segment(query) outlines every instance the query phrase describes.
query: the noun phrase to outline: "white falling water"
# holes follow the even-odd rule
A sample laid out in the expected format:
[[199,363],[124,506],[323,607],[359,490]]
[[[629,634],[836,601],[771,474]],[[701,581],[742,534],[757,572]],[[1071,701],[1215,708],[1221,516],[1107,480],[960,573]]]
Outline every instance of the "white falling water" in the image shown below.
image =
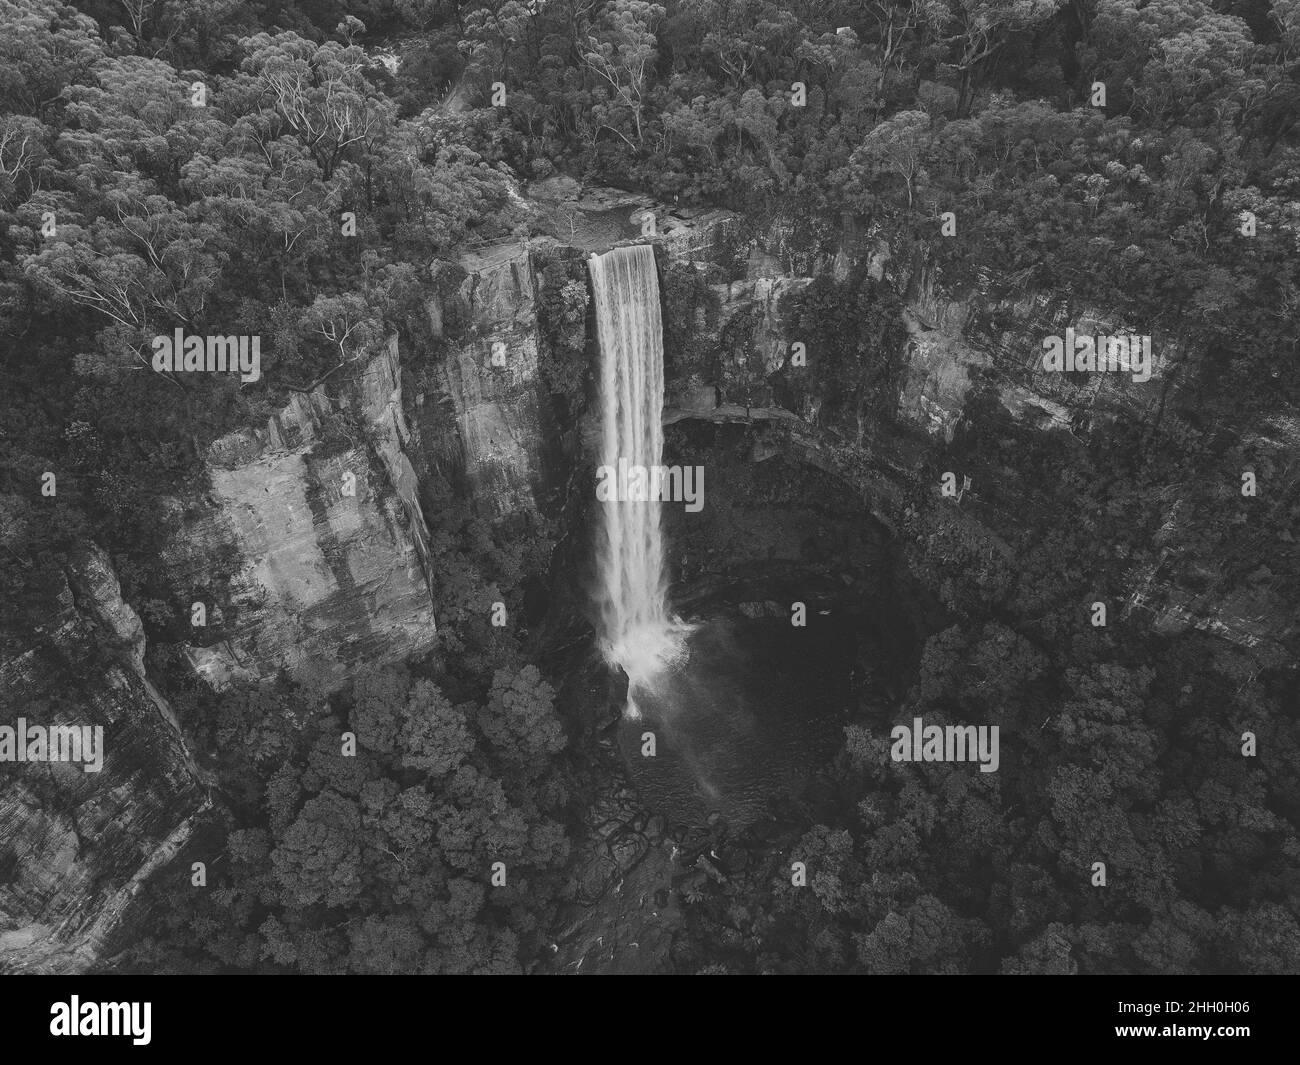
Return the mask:
[[[654,252],[650,245],[625,246],[589,259],[602,360],[602,465],[617,469],[621,461],[648,470],[662,464],[663,353],[660,303]],[[651,688],[656,677],[681,660],[689,627],[669,613],[660,522],[661,502],[657,500],[613,500],[602,502],[603,516],[597,559],[602,652],[609,663],[623,667],[629,678],[627,714],[638,717],[634,691]]]

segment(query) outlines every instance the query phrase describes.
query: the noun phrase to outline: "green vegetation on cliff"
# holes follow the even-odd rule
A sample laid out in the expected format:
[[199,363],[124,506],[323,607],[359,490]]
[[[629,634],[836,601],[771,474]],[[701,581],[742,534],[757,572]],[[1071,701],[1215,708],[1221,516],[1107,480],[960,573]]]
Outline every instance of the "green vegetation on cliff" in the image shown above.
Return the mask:
[[[384,336],[436,352],[424,303],[433,263],[519,226],[512,182],[563,173],[641,189],[678,206],[725,205],[760,220],[788,219],[792,242],[859,257],[841,277],[818,277],[795,300],[795,319],[821,361],[804,383],[851,467],[891,419],[903,369],[905,293],[869,276],[861,256],[887,242],[898,277],[951,292],[991,287],[1044,293],[1179,337],[1194,354],[1156,410],[1131,421],[1045,434],[1012,419],[979,379],[950,441],[929,445],[895,518],[909,570],[947,614],[925,641],[897,718],[1001,722],[1007,748],[999,774],[888,762],[885,723],[861,714],[779,859],[771,848],[729,880],[696,884],[676,963],[710,971],[1286,971],[1300,966],[1295,644],[1273,665],[1198,629],[1159,637],[1120,613],[1133,571],[1161,581],[1171,557],[1200,590],[1266,584],[1284,604],[1300,601],[1297,474],[1262,437],[1294,435],[1300,278],[1300,7],[1295,0],[670,0],[366,0],[362,3],[0,0],[0,413],[0,569],[18,638],[76,540],[91,536],[111,552],[185,727],[196,737],[220,797],[206,891],[191,891],[173,869],[148,889],[155,924],[122,964],[147,969],[508,972],[535,965],[567,886],[569,783],[551,685],[523,653],[524,582],[545,572],[551,541],[537,529],[488,528],[447,482],[424,484],[441,645],[426,663],[360,675],[331,697],[281,681],[216,696],[183,676],[182,631],[151,591],[170,525],[163,499],[204,492],[202,453],[216,436],[266,419],[292,393],[335,383]],[[586,291],[578,259],[541,261],[542,382],[565,418],[581,403]],[[151,372],[150,338],[174,330],[263,337],[262,380]],[[668,346],[695,359],[690,323],[708,302],[707,281],[670,267],[664,281]],[[960,513],[930,489],[950,469],[977,485]],[[1235,491],[1245,469],[1267,487],[1253,500]],[[1107,629],[1087,622],[1095,599],[1112,603]],[[808,887],[790,885],[788,855],[808,865]],[[494,628],[486,608],[500,600],[515,621]],[[1104,891],[1088,882],[1094,861],[1110,866]],[[44,472],[58,471],[58,497],[39,495]],[[1261,757],[1240,756],[1245,731],[1257,736]],[[507,863],[506,887],[488,886],[496,860]]]

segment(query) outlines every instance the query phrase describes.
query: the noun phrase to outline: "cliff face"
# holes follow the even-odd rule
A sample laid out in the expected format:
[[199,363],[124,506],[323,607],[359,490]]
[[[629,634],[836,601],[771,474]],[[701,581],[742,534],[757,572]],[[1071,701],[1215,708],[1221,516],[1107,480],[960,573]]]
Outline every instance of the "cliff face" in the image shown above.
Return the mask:
[[911,285],[905,319],[912,339],[907,354],[907,379],[900,398],[900,414],[916,424],[950,439],[977,372],[996,377],[999,401],[1013,415],[1038,428],[1086,431],[1103,420],[1152,418],[1188,354],[1180,338],[1164,334],[1151,335],[1152,366],[1149,380],[1137,381],[1131,372],[1068,374],[1044,370],[1042,339],[1051,336],[1063,337],[1068,328],[1082,335],[1132,335],[1141,331],[1095,307],[1072,311],[1063,295],[1008,287],[996,294],[987,276],[973,291],[956,296],[937,291],[932,269],[921,269]]
[[540,264],[555,257],[604,252],[619,243],[640,239],[646,215],[653,215],[655,235],[669,262],[709,273],[713,304],[693,323],[701,349],[710,345],[741,318],[752,320],[753,351],[723,376],[685,366],[671,379],[669,404],[712,410],[715,385],[731,389],[742,402],[766,376],[780,367],[787,345],[781,307],[786,296],[805,287],[811,278],[782,273],[800,263],[842,272],[848,260],[795,254],[780,239],[764,243],[742,237],[742,217],[728,210],[677,209],[637,193],[601,188],[581,189],[569,179],[551,179],[527,189],[535,223],[553,235],[480,247],[442,268],[461,280],[430,296],[428,312],[434,335],[446,343],[446,354],[433,369],[434,388],[413,398],[422,458],[445,473],[461,476],[479,514],[493,523],[514,514],[547,512],[549,491],[567,478],[568,471],[552,469],[559,433],[539,364],[546,343],[538,311],[543,287]]
[[[193,627],[189,657],[196,671],[215,688],[274,677],[281,669],[328,690],[344,682],[357,664],[407,659],[431,647],[437,631],[425,568],[428,531],[419,505],[395,339],[333,387],[297,395],[263,427],[240,430],[214,442],[206,456],[210,488],[204,497],[174,501],[181,527],[162,562],[177,612],[189,621],[193,603],[203,604],[206,624]],[[80,970],[97,960],[143,881],[178,853],[207,805],[205,788],[169,705],[144,674],[145,634],[138,615],[123,599],[109,558],[91,543],[71,558],[43,622],[32,632],[6,634],[1,723],[102,725],[106,758],[98,774],[69,763],[0,764],[0,968],[45,971]]]
[[431,297],[429,309],[436,336],[445,336],[444,323],[452,319],[457,325],[445,358],[436,369],[437,393],[449,401],[450,410],[426,398],[419,404],[421,436],[432,462],[446,470],[462,472],[479,512],[490,521],[522,511],[536,514],[543,489],[545,437],[539,367],[539,329],[536,302],[537,283],[529,247],[518,242],[490,247],[464,256],[458,264],[465,278],[449,297]]
[[[1043,369],[1043,337],[1064,336],[1067,328],[1086,335],[1132,335],[1142,330],[1100,308],[1070,309],[1063,295],[985,282],[958,296],[937,291],[931,270],[920,270],[910,281],[906,320],[911,337],[906,355],[907,375],[898,406],[901,419],[950,441],[977,378],[994,379],[999,403],[1017,419],[1041,431],[1069,432],[1081,440],[1104,425],[1119,422],[1177,433],[1182,409],[1196,410],[1195,363],[1204,355],[1182,335],[1156,332],[1150,336],[1152,359],[1150,380],[1138,381],[1129,373],[1060,374]],[[1286,646],[1298,633],[1295,612],[1270,588],[1266,569],[1234,581],[1219,573],[1206,573],[1185,562],[1174,541],[1184,500],[1178,486],[1171,486],[1165,504],[1165,522],[1154,544],[1159,561],[1133,569],[1122,592],[1124,614],[1139,617],[1159,633],[1175,633],[1191,628],[1212,633],[1245,650],[1262,665],[1279,665],[1291,658]],[[1300,444],[1300,433],[1293,419],[1281,419],[1245,440],[1258,455],[1282,457]]]
[[5,661],[0,667],[0,724],[99,726],[103,731],[103,768],[89,774],[76,762],[0,763],[0,971],[79,971],[97,957],[144,877],[168,858],[189,835],[195,815],[207,806],[204,786],[168,705],[143,674],[144,634],[137,614],[123,601],[108,557],[89,543],[71,560],[40,624],[32,632],[5,632]]
[[430,648],[435,637],[435,620],[422,558],[427,531],[418,505],[416,476],[403,447],[410,434],[402,410],[395,341],[374,357],[332,398],[323,388],[296,396],[262,428],[244,429],[215,441],[207,456],[211,490],[205,499],[180,502],[183,529],[165,561],[176,604],[205,603],[208,625],[195,628],[190,657],[195,669],[214,687],[272,677],[283,668],[298,679],[309,677],[329,688],[342,682],[357,663],[400,660]]
[[[668,263],[689,268],[705,280],[711,297],[695,308],[691,343],[670,365],[665,423],[740,421],[781,430],[760,435],[753,457],[758,461],[778,450],[805,464],[832,470],[840,435],[824,423],[815,391],[805,385],[777,388],[776,374],[789,364],[792,329],[789,298],[803,292],[814,276],[847,277],[853,263],[902,295],[907,335],[895,411],[899,429],[920,439],[879,436],[858,448],[875,495],[888,496],[910,477],[927,439],[949,441],[978,385],[991,386],[998,401],[1016,420],[1037,431],[1070,433],[1080,440],[1107,423],[1165,424],[1178,409],[1200,353],[1183,336],[1157,332],[1150,335],[1150,379],[1136,380],[1133,372],[1060,373],[1043,369],[1044,337],[1076,335],[1131,336],[1145,331],[1101,308],[1073,306],[1065,294],[1035,290],[1020,279],[983,275],[971,289],[958,293],[941,290],[923,255],[913,262],[895,262],[886,243],[846,230],[812,249],[797,246],[791,225],[779,218],[761,226],[713,211],[697,221],[677,219],[663,242]],[[1160,633],[1196,628],[1225,638],[1266,665],[1284,661],[1297,628],[1294,612],[1271,591],[1265,571],[1235,583],[1187,570],[1174,547],[1162,547],[1160,564],[1132,572],[1123,593],[1125,614],[1135,611]],[[1258,453],[1281,456],[1300,443],[1300,430],[1292,419],[1282,419],[1248,441]],[[1180,501],[1170,498],[1166,533],[1177,526]]]
[[[911,478],[930,441],[949,441],[977,387],[989,388],[1012,417],[1033,430],[1071,434],[1080,439],[1112,421],[1155,425],[1174,411],[1198,354],[1181,335],[1152,333],[1150,379],[1134,380],[1134,371],[1078,374],[1047,371],[1042,364],[1044,337],[1067,335],[1140,335],[1144,330],[1099,308],[1074,306],[1064,293],[1039,291],[1024,278],[995,276],[990,270],[961,293],[942,290],[921,252],[910,261],[896,260],[880,237],[845,226],[818,232],[783,215],[753,220],[723,209],[681,209],[626,190],[580,187],[569,178],[551,178],[525,190],[535,222],[551,236],[476,250],[458,263],[464,278],[451,296],[430,301],[430,315],[440,331],[445,321],[462,323],[439,375],[456,426],[435,404],[425,403],[418,418],[424,450],[441,463],[458,463],[482,513],[492,521],[522,511],[537,512],[555,429],[537,363],[546,340],[539,325],[538,248],[547,244],[586,254],[641,238],[651,216],[666,286],[687,280],[703,294],[690,303],[689,321],[666,320],[667,368],[665,421],[680,433],[686,422],[741,423],[773,427],[755,445],[755,462],[780,451],[795,462],[835,471],[841,436],[824,422],[817,390],[789,375],[792,300],[818,276],[843,280],[858,268],[902,295],[907,333],[896,402],[896,422],[906,439],[882,435],[858,447],[874,495],[890,497]],[[1193,627],[1215,633],[1266,661],[1278,660],[1296,622],[1262,581],[1208,591],[1180,568],[1176,552],[1168,552],[1158,568],[1132,574],[1123,609],[1140,611],[1158,632]],[[1259,446],[1279,454],[1299,439],[1293,427],[1279,425]],[[1170,523],[1177,522],[1177,499],[1170,499]],[[672,330],[690,340],[671,344]],[[592,414],[579,419],[589,432]]]

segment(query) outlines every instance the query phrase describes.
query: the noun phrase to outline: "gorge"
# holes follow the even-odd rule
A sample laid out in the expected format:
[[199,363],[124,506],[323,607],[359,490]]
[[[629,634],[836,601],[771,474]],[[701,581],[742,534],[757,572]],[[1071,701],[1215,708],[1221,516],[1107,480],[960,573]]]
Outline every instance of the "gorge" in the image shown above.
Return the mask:
[[[428,354],[382,345],[352,377],[293,400],[262,429],[241,430],[212,444],[208,459],[214,493],[177,502],[193,534],[175,538],[167,560],[171,596],[185,602],[205,583],[224,617],[216,631],[183,641],[185,661],[209,684],[225,690],[288,672],[338,689],[358,663],[428,654],[436,633],[470,624],[466,610],[429,593],[446,581],[446,550],[425,528],[445,522],[433,485],[448,480],[485,528],[507,530],[535,520],[561,524],[531,639],[560,681],[559,702],[579,743],[600,743],[608,708],[599,677],[612,661],[628,673],[627,693],[613,689],[614,712],[640,706],[644,719],[621,721],[586,820],[591,835],[574,860],[603,903],[559,923],[557,969],[661,968],[667,946],[646,923],[678,929],[688,914],[656,917],[609,891],[627,878],[671,899],[716,880],[718,840],[762,824],[771,798],[800,792],[841,743],[844,710],[887,736],[886,706],[905,700],[923,644],[964,592],[958,584],[941,607],[897,541],[927,527],[988,567],[1015,534],[1011,508],[998,505],[996,482],[976,480],[981,497],[955,511],[915,490],[921,470],[938,466],[965,418],[983,368],[1029,368],[994,394],[1011,433],[1059,433],[1052,405],[1065,399],[1057,382],[1033,375],[1035,322],[1062,322],[1063,309],[1040,293],[939,295],[924,265],[894,260],[879,242],[796,248],[783,224],[759,226],[732,212],[687,216],[655,203],[666,233],[653,242],[622,247],[649,201],[634,194],[585,190],[603,227],[584,248],[548,235],[464,256],[427,302],[438,331]],[[850,457],[834,402],[788,368],[789,341],[807,328],[800,309],[817,289],[854,276],[883,305],[901,293],[894,410]],[[1268,660],[1288,629],[1254,619],[1271,616],[1264,587],[1218,597],[1140,576],[1150,604],[1134,614],[1154,625],[1213,633]],[[705,465],[711,475],[703,509],[596,500],[589,471],[622,459],[646,466]],[[32,952],[33,937],[54,935],[48,903],[6,933],[10,965],[85,966],[104,949]],[[131,852],[109,837],[68,859],[86,880],[106,869],[131,882]],[[129,610],[107,589],[68,600],[91,615],[91,631],[131,630]],[[204,773],[169,760],[165,779],[188,798],[176,827],[192,832]],[[590,310],[563,326],[548,310],[558,291],[590,270]],[[177,867],[188,858],[162,803],[134,800]],[[586,383],[563,394],[547,381],[567,328]],[[79,917],[64,927],[99,921],[101,906],[72,880],[52,904]],[[216,537],[236,564],[233,579],[179,546]],[[1097,425],[1124,412],[1128,398],[1104,392],[1092,402]],[[583,666],[562,648],[574,638],[600,649],[598,667]],[[127,942],[137,926],[130,918],[116,931],[96,923],[95,944]],[[333,439],[343,411],[365,428],[361,437]],[[362,472],[355,501],[339,493],[341,471]],[[69,579],[81,587],[94,568],[89,557],[69,565]],[[660,740],[654,761],[641,754],[647,726]],[[793,603],[805,604],[810,627],[790,626]],[[269,494],[257,488],[269,468],[284,486]],[[528,200],[545,217],[545,190],[528,190]],[[489,355],[498,343],[509,352],[503,373]],[[674,619],[668,587],[694,629]],[[1015,772],[1013,738],[1000,773]],[[111,756],[102,775],[120,787]],[[661,277],[671,307],[661,321]],[[600,605],[588,627],[586,596]],[[611,817],[623,836],[597,826]],[[658,944],[644,956],[627,944]]]

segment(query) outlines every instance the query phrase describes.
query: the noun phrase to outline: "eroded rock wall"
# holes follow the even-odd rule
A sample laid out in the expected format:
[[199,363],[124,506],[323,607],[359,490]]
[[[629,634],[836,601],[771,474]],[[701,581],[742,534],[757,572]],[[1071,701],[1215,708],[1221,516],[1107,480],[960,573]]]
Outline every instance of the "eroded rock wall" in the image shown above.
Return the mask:
[[89,726],[102,728],[102,767],[90,773],[79,762],[0,762],[0,971],[48,972],[79,971],[95,960],[145,876],[187,838],[196,815],[207,806],[206,786],[167,703],[143,675],[144,632],[137,614],[123,599],[108,555],[87,543],[70,560],[44,614],[30,631],[5,631],[3,663],[0,667],[0,724]]
[[434,450],[434,462],[460,467],[477,509],[491,522],[521,511],[537,514],[543,485],[545,437],[539,369],[539,329],[536,301],[537,283],[529,245],[515,242],[464,255],[459,264],[465,278],[451,297],[431,299],[431,319],[439,324],[453,317],[459,326],[437,371],[441,392],[450,400],[450,419],[434,405],[422,405],[421,431],[426,445]]
[[389,344],[332,395],[323,387],[297,395],[262,427],[244,429],[217,440],[207,454],[211,490],[204,499],[178,502],[182,529],[164,560],[177,608],[188,612],[190,602],[203,602],[209,612],[208,625],[196,629],[190,655],[194,668],[218,690],[234,680],[254,682],[285,672],[330,688],[340,685],[359,663],[399,661],[427,650],[435,639],[436,625],[424,562],[426,530],[419,506],[415,473],[402,447],[409,434],[402,406],[395,344]]

